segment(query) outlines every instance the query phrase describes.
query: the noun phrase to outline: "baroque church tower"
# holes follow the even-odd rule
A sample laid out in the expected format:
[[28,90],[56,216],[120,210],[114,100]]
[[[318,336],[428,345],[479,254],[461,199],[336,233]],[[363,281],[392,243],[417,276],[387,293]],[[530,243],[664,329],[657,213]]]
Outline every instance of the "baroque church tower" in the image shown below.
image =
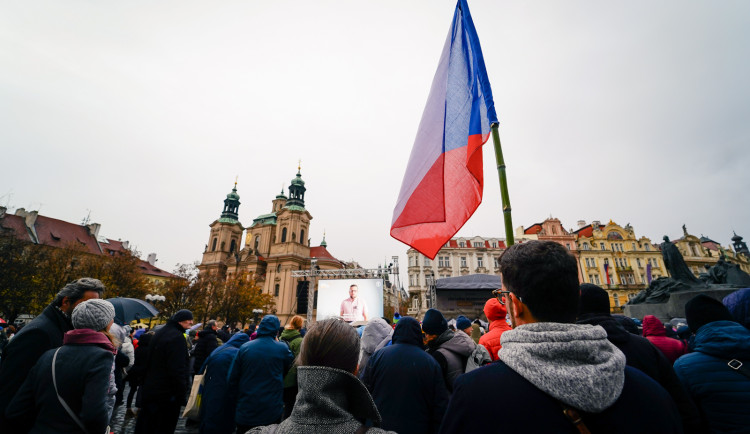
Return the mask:
[[208,243],[205,247],[201,263],[198,267],[200,273],[207,272],[211,274],[218,274],[222,276],[226,276],[227,270],[227,262],[239,252],[244,228],[238,219],[238,210],[240,203],[240,197],[237,193],[237,183],[235,182],[234,189],[225,197],[223,210],[219,219],[210,224],[210,233]]
[[[271,201],[271,212],[256,217],[246,231],[244,248],[239,251],[239,242],[244,229],[237,219],[239,199],[235,189],[227,197],[222,218],[212,223],[209,243],[199,269],[201,273],[218,271],[223,276],[230,276],[237,272],[244,272],[253,277],[262,290],[275,297],[276,307],[271,313],[277,314],[284,325],[294,314],[305,314],[307,310],[307,282],[303,279],[291,277],[294,270],[310,270],[311,259],[315,258],[319,269],[341,269],[346,265],[330,254],[324,241],[320,246],[311,246],[309,238],[312,216],[305,207],[305,184],[299,166],[298,171],[288,187],[288,197],[283,190]],[[216,250],[212,250],[215,238],[217,246]],[[235,236],[237,241],[231,244]]]

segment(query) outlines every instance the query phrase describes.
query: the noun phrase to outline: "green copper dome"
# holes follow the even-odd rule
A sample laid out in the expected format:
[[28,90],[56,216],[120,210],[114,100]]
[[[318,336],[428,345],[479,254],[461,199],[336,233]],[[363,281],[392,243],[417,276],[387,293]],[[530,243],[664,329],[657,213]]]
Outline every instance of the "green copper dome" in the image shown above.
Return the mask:
[[301,177],[301,173],[298,171],[295,178],[291,181],[291,185],[293,185],[304,186],[305,184]]

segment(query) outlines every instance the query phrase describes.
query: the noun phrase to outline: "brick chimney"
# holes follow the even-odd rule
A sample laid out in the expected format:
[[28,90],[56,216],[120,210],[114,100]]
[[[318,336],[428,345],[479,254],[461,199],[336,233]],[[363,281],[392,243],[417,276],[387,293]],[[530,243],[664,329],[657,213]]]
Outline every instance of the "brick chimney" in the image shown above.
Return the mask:
[[581,229],[587,226],[586,221],[584,220],[578,220],[577,223],[578,229]]

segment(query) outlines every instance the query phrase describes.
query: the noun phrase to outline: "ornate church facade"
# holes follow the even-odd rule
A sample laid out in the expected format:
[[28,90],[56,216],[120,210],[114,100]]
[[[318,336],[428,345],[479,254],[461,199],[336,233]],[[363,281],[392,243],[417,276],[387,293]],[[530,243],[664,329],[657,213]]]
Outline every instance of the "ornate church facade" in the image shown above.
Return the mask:
[[[209,240],[198,268],[200,273],[216,274],[228,278],[238,273],[244,273],[254,279],[264,292],[275,296],[276,306],[271,313],[279,317],[283,326],[293,314],[307,314],[307,281],[303,278],[292,277],[292,270],[310,270],[313,258],[319,270],[330,270],[346,268],[346,264],[329,253],[324,237],[319,246],[311,246],[309,236],[312,216],[305,206],[306,187],[299,170],[288,188],[288,197],[283,190],[271,201],[271,211],[255,218],[247,229],[239,221],[240,196],[235,185],[224,201],[224,207],[219,219],[210,224]],[[244,247],[240,246],[244,234]]]

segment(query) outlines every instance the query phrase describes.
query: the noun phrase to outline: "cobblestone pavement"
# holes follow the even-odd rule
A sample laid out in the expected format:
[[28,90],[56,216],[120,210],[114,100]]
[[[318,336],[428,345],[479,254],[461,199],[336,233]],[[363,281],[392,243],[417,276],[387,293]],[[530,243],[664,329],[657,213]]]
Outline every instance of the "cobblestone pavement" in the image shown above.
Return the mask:
[[[136,417],[129,412],[128,413],[125,404],[115,407],[113,418],[111,422],[111,430],[116,434],[130,434],[134,433],[136,421]],[[196,434],[199,432],[197,423],[189,426],[185,426],[187,419],[183,418],[179,418],[175,434]],[[123,397],[127,397],[129,390],[129,385],[126,384]]]

